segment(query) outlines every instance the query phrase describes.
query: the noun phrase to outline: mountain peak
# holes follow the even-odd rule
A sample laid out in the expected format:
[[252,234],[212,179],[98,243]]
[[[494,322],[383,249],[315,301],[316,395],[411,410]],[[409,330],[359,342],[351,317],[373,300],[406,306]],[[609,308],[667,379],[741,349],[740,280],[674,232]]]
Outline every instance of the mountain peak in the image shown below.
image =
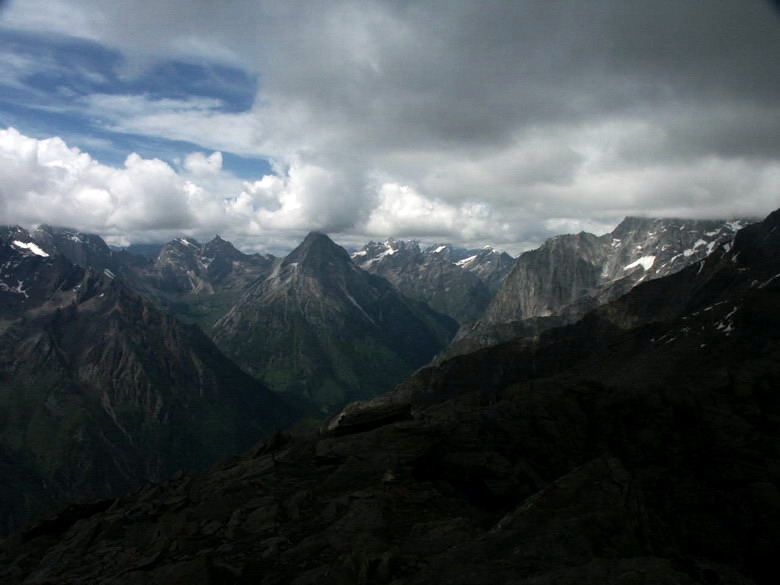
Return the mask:
[[231,242],[224,239],[217,235],[202,247],[203,254],[208,256],[211,253],[218,251],[221,253],[227,253],[231,255],[242,254]]
[[25,229],[18,225],[8,225],[4,226],[0,226],[0,238],[9,240],[12,239],[18,239],[23,238],[27,241],[32,239],[30,233]]
[[302,244],[317,242],[319,241],[324,242],[332,242],[328,235],[322,232],[316,231],[310,231],[304,239]]
[[283,264],[300,263],[316,265],[325,264],[335,260],[342,261],[347,263],[351,262],[350,256],[346,250],[334,242],[325,234],[320,232],[312,231],[306,237],[300,245],[296,248],[284,259]]
[[179,237],[169,243],[169,245],[173,244],[177,244],[181,246],[196,248],[200,248],[201,246],[199,242],[193,238],[189,237]]

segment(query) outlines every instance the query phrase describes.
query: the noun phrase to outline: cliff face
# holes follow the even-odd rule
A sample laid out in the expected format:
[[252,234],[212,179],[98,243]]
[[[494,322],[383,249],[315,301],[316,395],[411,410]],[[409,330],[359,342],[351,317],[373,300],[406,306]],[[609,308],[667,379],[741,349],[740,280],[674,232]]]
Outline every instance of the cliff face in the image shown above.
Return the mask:
[[588,311],[623,295],[638,283],[667,276],[703,259],[718,246],[731,240],[742,223],[737,221],[627,218],[610,233],[600,237],[586,233],[553,237],[540,248],[521,254],[482,316],[476,323],[462,327],[452,344],[443,354],[443,358],[505,341],[519,336],[534,335],[547,328],[575,321]]
[[474,274],[483,281],[488,288],[493,294],[497,291],[504,279],[510,272],[514,263],[515,259],[505,252],[500,252],[488,246],[462,259],[455,262],[461,268]]
[[398,288],[403,294],[426,303],[435,310],[450,316],[460,323],[466,323],[479,317],[487,306],[499,283],[508,272],[512,262],[511,257],[489,249],[478,251],[457,250],[446,244],[436,245],[422,250],[417,242],[390,239],[383,243],[371,242],[352,255],[353,261],[362,269],[385,278]]
[[280,434],[201,476],[179,478],[123,498],[70,506],[0,545],[0,583],[173,583],[218,584],[343,583],[491,585],[495,583],[542,584],[659,583],[769,585],[776,583],[776,552],[780,547],[780,457],[777,427],[780,407],[780,212],[739,232],[732,247],[717,249],[701,263],[669,276],[640,284],[620,299],[591,312],[579,323],[455,358],[417,373],[388,396],[346,407],[317,435],[294,439]]
[[0,512],[1,530],[9,531],[52,502],[97,495],[118,494],[149,480],[162,480],[179,470],[199,471],[227,454],[236,453],[291,419],[287,409],[280,399],[229,361],[198,328],[185,325],[155,309],[107,271],[100,273],[78,267],[60,255],[52,255],[20,239],[0,241],[0,263],[3,267],[0,289],[0,438],[0,456],[7,472]]
[[248,371],[265,380],[275,390],[303,401],[313,413],[331,412],[334,407],[356,398],[369,398],[387,390],[426,362],[449,341],[456,327],[452,320],[431,310],[422,303],[406,298],[385,280],[362,271],[351,262],[348,253],[322,234],[312,233],[264,279],[259,280],[249,288],[240,300],[214,327],[216,343]]

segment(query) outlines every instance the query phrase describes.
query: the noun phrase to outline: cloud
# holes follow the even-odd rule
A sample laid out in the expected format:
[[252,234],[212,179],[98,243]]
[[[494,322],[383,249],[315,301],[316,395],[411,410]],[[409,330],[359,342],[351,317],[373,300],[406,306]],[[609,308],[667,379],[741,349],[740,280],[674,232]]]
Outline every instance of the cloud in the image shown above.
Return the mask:
[[45,222],[62,225],[75,225],[103,233],[115,231],[172,230],[191,227],[193,217],[188,205],[186,183],[170,166],[160,160],[144,160],[135,153],[128,156],[123,168],[115,168],[99,164],[87,154],[69,146],[59,138],[39,140],[22,135],[14,129],[0,130],[0,192],[3,202],[1,222],[31,224]]
[[222,154],[217,151],[208,156],[200,152],[189,153],[184,160],[184,168],[190,173],[195,176],[212,175],[218,174],[222,168]]
[[496,217],[488,206],[482,203],[474,202],[456,206],[441,200],[426,198],[410,187],[386,182],[379,188],[379,203],[372,211],[363,228],[367,234],[380,237],[387,234],[394,234],[404,237],[427,237],[455,238],[460,241],[491,240],[498,242],[506,242],[511,234],[509,226]]
[[225,113],[225,102],[215,98],[191,97],[184,99],[155,99],[146,95],[131,95],[93,94],[83,99],[82,104],[92,117],[114,132],[127,133],[190,142],[209,148],[224,150],[246,155],[259,155],[263,153],[254,136],[255,118],[247,113]]
[[209,238],[219,233],[241,242],[251,250],[288,249],[309,229],[335,231],[357,224],[363,211],[345,194],[344,177],[324,168],[302,163],[293,164],[252,182],[242,181],[222,169],[222,153],[193,152],[186,156],[178,169],[159,159],[146,159],[134,153],[128,156],[121,168],[104,165],[78,149],[69,146],[59,137],[37,140],[10,129],[0,130],[0,224],[17,223],[28,226],[43,223],[73,226],[99,233],[116,241],[158,241],[186,233],[196,237]]
[[[111,131],[194,142],[204,149],[270,158],[277,173],[241,184],[221,170],[212,155],[189,155],[178,169],[165,170],[139,160],[116,171],[131,177],[131,166],[165,192],[202,204],[209,214],[187,203],[175,216],[190,229],[223,229],[241,235],[286,238],[296,230],[327,229],[348,237],[427,234],[469,243],[537,241],[561,229],[605,229],[628,214],[700,216],[765,214],[776,206],[780,147],[780,77],[776,73],[780,22],[768,3],[725,0],[661,0],[651,3],[502,0],[479,4],[466,0],[399,2],[395,0],[273,1],[234,0],[227,3],[163,0],[138,8],[134,3],[79,0],[24,1],[10,4],[3,20],[11,28],[76,35],[123,51],[128,70],[173,57],[240,66],[260,79],[255,101],[249,110],[231,112],[223,101],[193,96],[167,100],[146,94],[86,96],[81,105]],[[159,218],[149,225],[165,225],[150,201],[131,213],[127,202],[121,205],[125,224],[140,226],[142,209]]]

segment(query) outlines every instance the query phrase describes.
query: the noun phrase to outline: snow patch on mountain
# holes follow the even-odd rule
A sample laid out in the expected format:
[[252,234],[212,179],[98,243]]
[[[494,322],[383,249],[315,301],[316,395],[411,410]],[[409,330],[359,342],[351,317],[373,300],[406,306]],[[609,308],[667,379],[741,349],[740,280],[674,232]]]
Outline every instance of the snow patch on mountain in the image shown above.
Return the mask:
[[13,287],[2,281],[0,281],[0,291],[18,294],[24,295],[27,299],[29,296],[26,291],[23,287],[23,281],[17,279],[17,285]]
[[34,254],[43,257],[49,257],[49,254],[43,250],[36,244],[32,242],[25,242],[14,240],[12,243],[16,248],[28,250]]
[[638,259],[625,266],[622,270],[629,270],[641,265],[644,271],[649,270],[653,265],[655,261],[656,257],[654,254],[649,256],[645,256]]
[[473,255],[466,258],[455,263],[455,264],[464,268],[465,268],[475,260],[478,256],[479,255]]

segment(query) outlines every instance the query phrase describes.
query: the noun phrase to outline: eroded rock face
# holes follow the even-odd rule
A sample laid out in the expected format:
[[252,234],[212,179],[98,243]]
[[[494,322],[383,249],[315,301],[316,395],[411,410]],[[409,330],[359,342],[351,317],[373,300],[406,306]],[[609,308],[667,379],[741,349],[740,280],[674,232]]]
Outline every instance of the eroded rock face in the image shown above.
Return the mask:
[[479,317],[487,306],[498,285],[510,270],[513,259],[508,255],[489,248],[479,251],[458,250],[447,244],[434,245],[422,251],[417,242],[389,239],[383,243],[371,242],[352,255],[353,261],[362,269],[386,278],[407,296],[425,302],[435,310],[450,316],[460,323],[466,323]]
[[88,234],[72,229],[47,225],[40,225],[31,235],[33,240],[39,244],[42,248],[52,254],[61,254],[75,265],[85,268],[90,268],[100,271],[107,269],[113,271],[118,269],[118,259],[116,255],[100,237],[94,234]]
[[[780,409],[780,213],[740,231],[731,249],[712,253],[703,264],[635,287],[628,295],[592,313],[577,324],[456,358],[418,372],[387,398],[347,408],[321,435],[296,438],[278,435],[199,477],[182,477],[117,500],[69,509],[1,544],[0,583],[188,583],[454,584],[665,583],[767,585],[776,583],[776,552],[780,547],[780,457],[777,428]],[[404,405],[409,415],[395,416]]]
[[623,295],[639,283],[667,276],[703,259],[720,245],[730,242],[736,231],[749,221],[655,219],[629,217],[622,222],[611,233],[598,237],[590,233],[556,236],[537,249],[521,254],[481,318],[475,323],[461,327],[456,337],[440,359],[486,347],[521,336],[536,335],[541,331],[575,321],[591,310]]
[[505,278],[511,270],[514,263],[515,259],[505,252],[500,252],[488,246],[462,259],[456,261],[456,264],[463,269],[473,273],[483,281],[492,293],[496,292]]

